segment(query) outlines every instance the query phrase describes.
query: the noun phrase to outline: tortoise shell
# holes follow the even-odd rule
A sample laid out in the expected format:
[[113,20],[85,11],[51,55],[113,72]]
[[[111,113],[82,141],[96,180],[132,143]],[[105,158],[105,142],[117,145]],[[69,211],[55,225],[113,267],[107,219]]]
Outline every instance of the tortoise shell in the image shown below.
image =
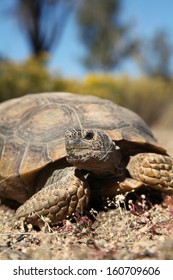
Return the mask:
[[138,150],[148,150],[162,153],[166,153],[165,149],[158,145],[153,135],[145,123],[138,115],[131,111],[115,104],[113,102],[92,96],[83,96],[75,94],[58,92],[54,93],[30,94],[23,97],[14,99],[1,103],[0,108],[0,180],[10,177],[16,178],[17,176],[26,182],[41,169],[50,163],[60,160],[66,156],[64,137],[65,131],[70,128],[79,128],[103,130],[107,132],[121,147],[124,153],[131,154]]

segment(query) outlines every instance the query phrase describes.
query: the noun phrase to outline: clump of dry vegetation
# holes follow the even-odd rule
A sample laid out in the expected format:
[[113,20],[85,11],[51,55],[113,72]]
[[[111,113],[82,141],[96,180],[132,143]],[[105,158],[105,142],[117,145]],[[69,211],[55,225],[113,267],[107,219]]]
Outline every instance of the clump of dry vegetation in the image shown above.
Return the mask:
[[[132,196],[120,196],[109,202],[107,210],[98,212],[92,208],[90,214],[82,217],[78,214],[73,217],[69,220],[65,220],[55,226],[51,226],[46,223],[44,227],[40,230],[33,228],[31,224],[23,226],[23,224],[15,221],[13,210],[8,209],[1,206],[0,235],[1,235],[0,254],[0,259],[169,259],[173,258],[173,251],[167,249],[168,247],[173,249],[173,197],[166,195],[161,204],[155,204],[151,206],[152,203],[148,195],[142,192],[140,194],[133,193]],[[151,199],[153,195],[151,191]]]

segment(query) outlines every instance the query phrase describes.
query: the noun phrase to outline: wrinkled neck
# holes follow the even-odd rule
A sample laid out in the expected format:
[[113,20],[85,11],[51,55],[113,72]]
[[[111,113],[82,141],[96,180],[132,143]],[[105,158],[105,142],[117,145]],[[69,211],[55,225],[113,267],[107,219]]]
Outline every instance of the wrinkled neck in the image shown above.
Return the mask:
[[86,171],[87,170],[93,174],[100,177],[115,176],[120,176],[122,175],[121,160],[121,154],[118,148],[114,146],[112,146],[110,150],[109,150],[101,157],[94,164],[94,162],[86,167]]

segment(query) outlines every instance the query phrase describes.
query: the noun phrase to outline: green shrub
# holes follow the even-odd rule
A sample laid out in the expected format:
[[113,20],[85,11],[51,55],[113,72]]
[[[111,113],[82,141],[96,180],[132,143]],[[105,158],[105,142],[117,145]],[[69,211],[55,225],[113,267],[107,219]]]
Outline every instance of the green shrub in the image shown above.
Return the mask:
[[86,77],[84,81],[84,88],[90,89],[90,93],[99,96],[103,98],[107,98],[121,105],[129,108],[133,110],[143,117],[148,124],[153,124],[163,113],[167,104],[170,100],[173,95],[173,82],[167,82],[161,79],[152,79],[143,77],[134,79],[124,76],[91,75]]
[[43,67],[41,62],[40,61],[33,58],[32,58],[21,64],[14,63],[10,62],[1,62],[0,65],[0,101],[24,95],[28,93],[33,93],[43,91],[51,91],[51,78],[47,70]]
[[142,77],[133,79],[127,76],[120,75],[120,76],[111,75],[89,74],[83,80],[62,78],[58,75],[51,75],[45,66],[44,68],[44,60],[38,60],[31,58],[25,62],[20,64],[9,62],[0,62],[0,101],[3,101],[7,99],[21,96],[30,93],[56,91],[64,91],[88,95],[86,94],[94,95],[111,100],[121,105],[129,108],[135,111],[143,117],[148,124],[153,124],[163,113],[166,105],[173,96],[173,82],[167,82],[160,79],[151,79]]

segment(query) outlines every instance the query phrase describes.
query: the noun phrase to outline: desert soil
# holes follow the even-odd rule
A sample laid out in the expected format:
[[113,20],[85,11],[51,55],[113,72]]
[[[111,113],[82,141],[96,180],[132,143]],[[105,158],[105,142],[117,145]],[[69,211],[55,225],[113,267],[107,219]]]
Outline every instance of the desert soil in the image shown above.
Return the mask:
[[[35,229],[30,225],[23,227],[21,223],[15,221],[14,211],[3,205],[0,206],[0,259],[96,259],[173,259],[173,198],[169,195],[161,195],[156,192],[152,192],[144,190],[131,197],[127,198],[128,204],[124,205],[124,197],[119,197],[119,200],[111,202],[118,207],[110,207],[109,205],[107,210],[98,212],[93,209],[91,216],[77,217],[72,220],[63,221],[60,225],[51,228],[47,225],[40,230]],[[160,143],[167,147],[169,153],[173,155],[173,146],[172,142],[173,136],[173,131],[169,129],[165,130],[158,127],[153,130]],[[126,209],[129,204],[131,206],[131,210]]]

